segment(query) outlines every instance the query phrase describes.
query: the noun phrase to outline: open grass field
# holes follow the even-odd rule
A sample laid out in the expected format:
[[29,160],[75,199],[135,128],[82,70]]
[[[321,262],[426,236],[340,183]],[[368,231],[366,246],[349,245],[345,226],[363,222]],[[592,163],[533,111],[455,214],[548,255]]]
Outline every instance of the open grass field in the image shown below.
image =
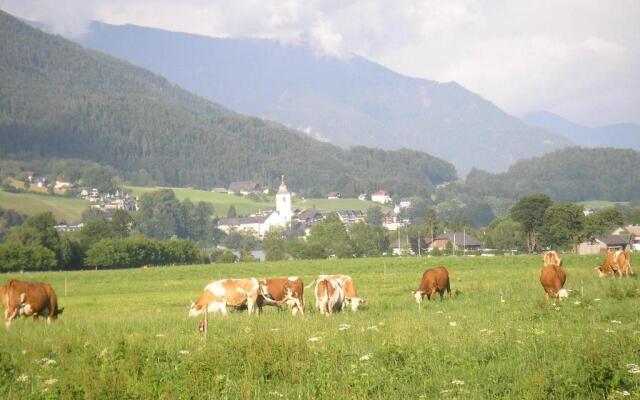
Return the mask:
[[[256,202],[245,196],[238,196],[218,193],[202,190],[182,188],[169,188],[175,192],[177,198],[182,201],[187,198],[194,202],[206,201],[210,203],[214,206],[216,215],[223,217],[227,215],[228,208],[233,204],[236,210],[239,215],[246,215],[257,211],[261,209],[275,208],[275,196],[273,196],[273,201],[265,202]],[[370,201],[363,201],[356,199],[339,199],[335,200],[321,199],[307,199],[301,200],[297,199],[293,201],[293,206],[301,209],[310,208],[316,208],[325,211],[352,210],[357,210],[366,211],[371,205],[381,205]],[[160,189],[159,188],[130,186],[126,188],[131,191],[134,195],[139,196],[144,193]],[[391,209],[387,206],[381,206],[386,211]]]
[[[566,256],[567,288],[575,290],[570,298],[560,303],[545,302],[539,282],[540,257],[519,256],[487,258],[395,258],[311,261],[174,267],[129,270],[68,272],[66,297],[64,293],[65,273],[26,273],[0,276],[0,280],[15,278],[52,282],[65,312],[55,324],[18,320],[9,331],[0,330],[0,398],[180,399],[184,398],[265,399],[416,399],[449,398],[492,399],[621,398],[626,391],[633,398],[640,397],[640,280],[598,279],[593,269],[599,258]],[[309,283],[317,273],[350,273],[367,303],[359,313],[346,312],[327,317],[313,311],[312,289],[306,291],[307,313],[300,318],[270,307],[261,316],[233,313],[226,318],[211,314],[208,341],[197,330],[198,318],[187,318],[189,304],[209,281],[224,277],[299,276]],[[448,266],[454,299],[416,305],[410,291],[416,288],[426,266]]]
[[628,202],[616,202],[601,200],[589,200],[591,201],[578,202],[580,203],[577,203],[582,205],[586,208],[601,209],[603,208],[614,207],[617,205],[626,205],[630,203]]
[[57,221],[63,221],[70,223],[80,219],[82,213],[90,204],[84,200],[75,198],[27,193],[12,193],[0,191],[0,207],[7,209],[13,209],[21,213],[28,215],[34,215],[39,213],[48,211],[52,212]]

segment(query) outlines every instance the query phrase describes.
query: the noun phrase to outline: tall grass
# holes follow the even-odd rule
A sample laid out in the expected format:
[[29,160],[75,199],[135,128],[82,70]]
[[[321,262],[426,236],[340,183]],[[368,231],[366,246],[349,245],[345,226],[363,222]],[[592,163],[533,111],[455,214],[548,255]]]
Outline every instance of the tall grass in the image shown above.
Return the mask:
[[[640,362],[640,286],[636,279],[598,279],[593,269],[597,257],[566,257],[567,286],[574,294],[562,303],[545,302],[538,278],[541,259],[522,256],[490,258],[395,258],[285,262],[60,273],[16,274],[3,276],[52,282],[65,310],[59,321],[51,325],[21,319],[0,336],[0,398],[177,398],[340,398],[373,399],[408,398],[601,398],[622,396],[625,391],[636,397],[640,396],[640,375],[628,371]],[[304,317],[292,317],[289,313],[268,307],[260,317],[235,312],[226,318],[210,316],[208,341],[197,330],[198,320],[186,318],[190,300],[195,299],[208,281],[224,277],[299,275],[307,283],[317,274],[337,272],[351,274],[367,304],[357,313],[347,312],[326,317],[313,311],[312,292],[306,292],[307,312]],[[416,288],[424,268],[441,264],[449,268],[454,299],[416,305],[410,292]],[[63,295],[65,274],[67,278],[67,296]]]

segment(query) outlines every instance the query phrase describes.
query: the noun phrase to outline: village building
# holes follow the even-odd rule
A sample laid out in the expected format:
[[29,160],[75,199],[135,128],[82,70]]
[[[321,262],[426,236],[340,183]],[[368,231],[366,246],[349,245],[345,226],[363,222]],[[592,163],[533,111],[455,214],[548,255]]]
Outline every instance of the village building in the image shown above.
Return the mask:
[[408,239],[395,239],[390,245],[392,252],[392,254],[396,256],[400,256],[415,255],[415,252],[414,252],[410,242]]
[[225,188],[221,187],[216,187],[211,189],[211,192],[225,194],[229,194],[229,190]]
[[358,200],[365,201],[368,199],[368,195],[366,193],[362,193],[358,195]]
[[371,194],[371,201],[380,203],[382,204],[386,204],[392,201],[390,194],[386,191],[378,191]]
[[349,229],[354,223],[361,222],[365,220],[365,216],[363,212],[358,210],[344,210],[338,211],[336,213],[340,220],[342,222],[346,229]]
[[66,190],[71,188],[74,187],[74,184],[63,177],[62,176],[58,176],[55,181],[54,188],[56,190]]
[[84,223],[80,220],[70,224],[65,223],[56,225],[53,227],[59,232],[73,232],[81,230],[84,225]]
[[632,244],[631,235],[625,234],[618,235],[603,235],[588,239],[578,244],[577,250],[579,255],[600,254],[608,252],[610,250],[623,250]]
[[228,190],[228,194],[235,194],[248,195],[254,193],[258,193],[262,191],[260,184],[254,181],[235,181],[230,184]]
[[409,199],[401,199],[399,203],[399,207],[402,208],[411,208],[412,206],[412,201]]
[[410,226],[410,220],[401,218],[400,214],[395,212],[390,212],[383,215],[383,227],[387,228],[388,230],[393,231]]
[[434,249],[445,250],[449,242],[452,245],[454,250],[464,250],[468,251],[479,250],[482,244],[474,237],[464,232],[452,232],[439,235],[432,241],[427,242],[428,251],[433,251]]
[[342,198],[342,196],[340,192],[329,192],[327,195],[327,199],[332,200],[334,200]]

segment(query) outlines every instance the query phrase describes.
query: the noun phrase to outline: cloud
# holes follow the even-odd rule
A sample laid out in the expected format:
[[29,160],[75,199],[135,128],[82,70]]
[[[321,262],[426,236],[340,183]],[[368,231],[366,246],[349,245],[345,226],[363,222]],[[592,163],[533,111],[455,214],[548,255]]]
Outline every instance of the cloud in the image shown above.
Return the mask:
[[353,54],[361,55],[406,75],[444,81],[454,80],[487,98],[510,113],[518,114],[537,109],[545,109],[559,113],[578,122],[592,125],[626,120],[640,122],[640,37],[637,26],[640,15],[640,2],[636,0],[618,0],[613,4],[597,0],[509,0],[488,1],[472,0],[239,0],[235,1],[175,0],[0,0],[0,8],[27,19],[44,21],[54,32],[74,38],[86,32],[88,20],[94,19],[113,24],[133,24],[219,37],[249,37],[274,39],[284,43],[308,42],[317,53],[324,56],[345,58]]

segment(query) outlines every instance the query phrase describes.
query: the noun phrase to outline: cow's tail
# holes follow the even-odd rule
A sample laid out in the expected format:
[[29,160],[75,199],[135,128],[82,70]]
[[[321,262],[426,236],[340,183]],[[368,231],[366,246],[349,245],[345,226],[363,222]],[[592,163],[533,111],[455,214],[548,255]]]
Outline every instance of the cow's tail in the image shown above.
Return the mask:
[[308,289],[315,285],[317,283],[318,279],[314,279],[309,285],[303,287],[306,289]]

